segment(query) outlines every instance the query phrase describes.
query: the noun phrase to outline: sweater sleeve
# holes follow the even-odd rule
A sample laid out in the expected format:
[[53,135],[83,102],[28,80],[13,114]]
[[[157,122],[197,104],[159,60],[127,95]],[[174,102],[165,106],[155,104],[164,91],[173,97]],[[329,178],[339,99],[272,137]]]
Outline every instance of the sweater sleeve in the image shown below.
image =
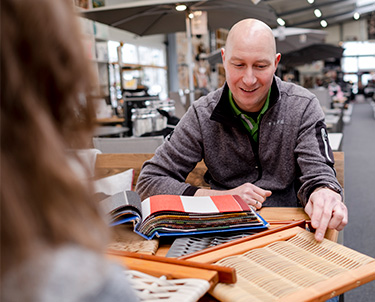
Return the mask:
[[317,99],[313,98],[309,103],[301,119],[299,133],[295,150],[297,160],[301,173],[300,180],[301,186],[298,192],[298,196],[304,206],[305,206],[313,190],[318,187],[327,185],[336,189],[337,191],[342,192],[342,189],[336,177],[336,173],[334,167],[334,160],[333,153],[329,144],[326,126],[324,122],[324,114]]
[[157,149],[153,158],[145,162],[137,181],[136,190],[142,200],[153,195],[164,194],[187,195],[193,195],[198,188],[193,187],[185,182],[188,175],[195,167],[198,162],[202,160],[203,156],[202,139],[200,128],[200,122],[196,110],[196,106],[193,104],[180,121],[172,133],[168,136],[163,144]]

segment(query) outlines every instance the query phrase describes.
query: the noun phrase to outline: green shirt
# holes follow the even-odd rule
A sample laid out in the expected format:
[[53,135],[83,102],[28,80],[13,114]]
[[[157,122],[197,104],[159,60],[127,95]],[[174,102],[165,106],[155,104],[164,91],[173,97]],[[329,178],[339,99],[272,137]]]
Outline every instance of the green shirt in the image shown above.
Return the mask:
[[247,114],[241,111],[236,105],[233,99],[231,91],[229,89],[229,100],[232,108],[235,114],[235,115],[240,117],[243,124],[248,131],[252,136],[254,140],[254,141],[258,142],[258,135],[259,125],[262,117],[269,107],[269,100],[271,89],[269,89],[268,95],[265,103],[261,110],[255,119]]

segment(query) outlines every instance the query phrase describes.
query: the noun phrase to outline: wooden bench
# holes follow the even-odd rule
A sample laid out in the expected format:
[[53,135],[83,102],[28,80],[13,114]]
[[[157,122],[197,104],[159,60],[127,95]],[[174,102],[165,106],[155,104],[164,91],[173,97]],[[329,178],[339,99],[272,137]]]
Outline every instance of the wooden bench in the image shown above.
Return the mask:
[[[152,153],[140,153],[116,154],[98,154],[96,159],[95,174],[96,178],[100,178],[109,176],[125,171],[129,169],[134,169],[133,188],[135,186],[143,164],[145,161],[152,158],[154,154]],[[207,169],[203,161],[200,161],[197,165],[193,171],[188,175],[186,182],[199,187],[208,187],[208,184],[204,181],[203,177]]]
[[[153,157],[153,153],[129,153],[123,154],[98,154],[97,156],[95,170],[96,178],[100,178],[116,174],[130,169],[134,169],[134,176],[133,185],[135,186],[137,180],[143,164],[147,160]],[[208,187],[208,184],[204,181],[203,177],[207,169],[203,161],[200,161],[187,178],[186,182],[199,187]],[[337,173],[337,178],[340,184],[344,187],[344,152],[334,152],[335,166]]]

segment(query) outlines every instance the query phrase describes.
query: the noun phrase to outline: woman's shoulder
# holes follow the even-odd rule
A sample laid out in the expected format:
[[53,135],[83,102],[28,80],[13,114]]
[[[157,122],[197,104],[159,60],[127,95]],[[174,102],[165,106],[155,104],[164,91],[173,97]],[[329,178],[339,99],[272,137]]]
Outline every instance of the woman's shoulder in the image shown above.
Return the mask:
[[[124,273],[124,268],[110,261],[102,255],[93,251],[74,245],[68,245],[60,248],[39,253],[16,270],[8,273],[2,283],[2,297],[6,301],[58,301],[126,301],[137,301],[134,293]],[[22,291],[19,290],[19,284],[22,284]]]

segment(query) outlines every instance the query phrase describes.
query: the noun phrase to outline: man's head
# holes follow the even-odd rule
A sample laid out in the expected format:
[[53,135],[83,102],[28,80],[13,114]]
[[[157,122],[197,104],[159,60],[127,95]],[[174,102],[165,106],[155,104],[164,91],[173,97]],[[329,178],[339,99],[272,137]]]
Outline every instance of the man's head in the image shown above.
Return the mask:
[[256,112],[260,110],[266,100],[269,89],[272,84],[274,74],[281,57],[281,55],[276,53],[276,49],[275,40],[271,29],[264,23],[255,19],[245,19],[235,24],[229,32],[226,43],[225,49],[221,50],[224,67],[226,74],[226,80],[236,103],[242,110],[249,112]]

